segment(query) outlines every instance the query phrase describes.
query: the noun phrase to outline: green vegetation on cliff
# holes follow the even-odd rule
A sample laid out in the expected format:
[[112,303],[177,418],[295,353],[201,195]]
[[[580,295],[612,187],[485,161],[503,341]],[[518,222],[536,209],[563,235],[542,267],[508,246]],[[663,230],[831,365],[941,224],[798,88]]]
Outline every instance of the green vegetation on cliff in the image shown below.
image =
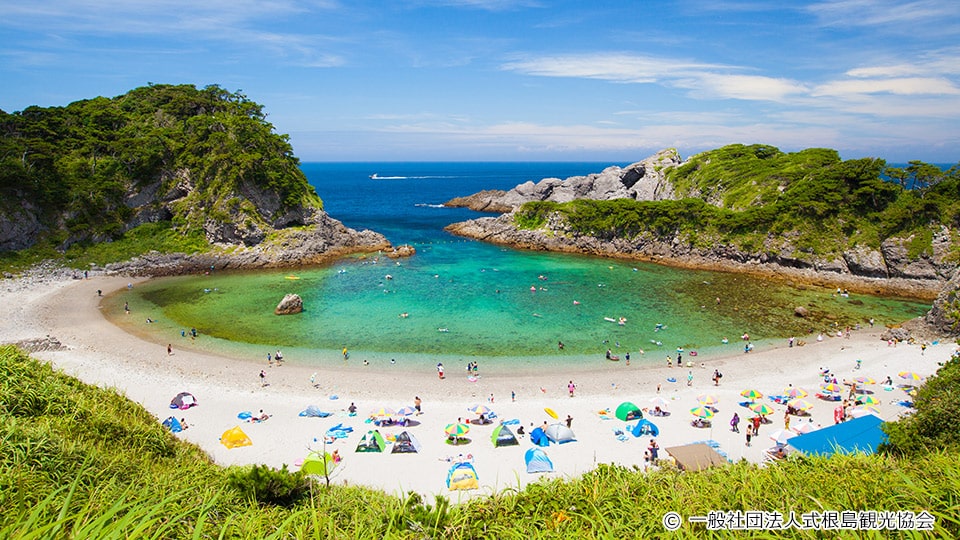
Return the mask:
[[[323,205],[301,170],[286,136],[276,134],[260,106],[243,96],[212,85],[199,89],[191,85],[149,85],[113,98],[100,97],[71,103],[65,107],[32,107],[10,114],[0,111],[0,252],[38,245],[38,251],[115,240],[134,227],[153,222],[181,237],[206,234],[207,240],[257,242],[271,229],[302,224],[304,214]],[[235,231],[222,238],[216,224],[231,224]],[[197,247],[196,236],[184,244]]]
[[[930,512],[936,520],[933,532],[862,531],[863,537],[956,538],[960,533],[960,474],[955,423],[946,422],[959,382],[960,364],[954,359],[926,384],[938,388],[918,394],[915,418],[894,425],[894,446],[888,454],[793,459],[763,467],[741,462],[695,474],[666,469],[647,473],[605,464],[575,480],[544,480],[516,492],[506,492],[454,506],[441,497],[430,503],[413,494],[401,499],[369,489],[311,484],[300,474],[259,467],[217,467],[196,447],[178,440],[138,405],[111,391],[86,385],[32,359],[10,345],[0,347],[0,508],[0,536],[7,538],[393,538],[654,538],[667,534],[660,520],[667,511],[677,511],[685,518],[714,511],[777,511],[781,514],[845,510]],[[671,538],[728,538],[725,531],[707,531],[704,525],[685,523]],[[838,535],[838,531],[794,528],[775,533],[777,537],[812,539]],[[743,537],[771,537],[772,531],[745,531]]]
[[677,200],[637,201],[626,199],[600,201],[580,199],[568,203],[528,202],[516,213],[515,222],[521,228],[541,228],[552,214],[558,213],[573,232],[606,240],[647,235],[669,240],[678,237],[696,247],[731,245],[748,252],[775,253],[788,245],[802,253],[830,258],[855,245],[876,248],[890,237],[912,238],[908,246],[911,258],[930,252],[933,235],[942,227],[960,226],[960,170],[956,166],[947,171],[917,161],[902,169],[887,167],[883,160],[868,158],[842,161],[834,150],[811,149],[789,154],[767,145],[732,145],[693,156],[683,164],[666,172],[666,179],[673,187]]

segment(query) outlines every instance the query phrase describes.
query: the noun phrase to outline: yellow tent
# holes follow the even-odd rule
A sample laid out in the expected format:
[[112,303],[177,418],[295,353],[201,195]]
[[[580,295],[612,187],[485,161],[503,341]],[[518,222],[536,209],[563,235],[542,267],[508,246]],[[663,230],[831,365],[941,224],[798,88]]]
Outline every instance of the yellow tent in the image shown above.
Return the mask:
[[220,440],[223,445],[230,449],[238,447],[252,445],[252,441],[250,439],[242,430],[239,426],[236,426],[224,432]]

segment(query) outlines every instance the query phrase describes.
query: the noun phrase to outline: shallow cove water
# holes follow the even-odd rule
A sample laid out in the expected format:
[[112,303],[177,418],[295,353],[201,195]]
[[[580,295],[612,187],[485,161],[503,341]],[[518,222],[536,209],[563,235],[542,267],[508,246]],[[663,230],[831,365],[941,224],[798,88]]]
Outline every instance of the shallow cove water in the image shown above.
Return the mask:
[[[682,347],[686,361],[693,350],[703,358],[743,351],[741,335],[747,332],[755,343],[794,335],[810,341],[817,332],[831,332],[875,319],[877,324],[896,323],[922,314],[930,307],[922,302],[857,295],[849,298],[821,288],[801,287],[734,274],[684,270],[656,265],[563,254],[519,251],[453,237],[441,229],[447,224],[479,216],[473,211],[440,207],[449,198],[491,188],[506,189],[524,181],[601,171],[605,165],[568,163],[502,164],[489,163],[373,164],[304,164],[303,169],[324,200],[326,210],[352,228],[370,228],[386,234],[393,244],[410,243],[418,250],[416,256],[396,261],[381,256],[351,257],[325,267],[295,270],[223,273],[152,280],[106,299],[107,313],[122,313],[123,302],[129,302],[135,316],[113,317],[119,324],[162,342],[188,339],[192,327],[200,336],[189,345],[258,360],[281,348],[292,361],[322,364],[342,360],[341,350],[347,347],[353,360],[382,364],[393,358],[406,365],[471,358],[488,363],[514,362],[535,368],[538,363],[581,363],[585,357],[603,360],[605,350],[620,358],[631,351],[633,361],[661,362]],[[304,300],[305,312],[290,316],[274,316],[273,308],[286,293],[298,293]],[[803,320],[793,315],[795,306],[806,306],[812,316]]]

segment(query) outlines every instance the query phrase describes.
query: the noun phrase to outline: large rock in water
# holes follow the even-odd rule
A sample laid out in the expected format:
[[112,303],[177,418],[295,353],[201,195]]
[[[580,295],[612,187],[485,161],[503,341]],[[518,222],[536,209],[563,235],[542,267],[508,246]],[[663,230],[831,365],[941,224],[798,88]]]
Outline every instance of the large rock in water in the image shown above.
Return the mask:
[[302,312],[303,308],[302,298],[296,294],[288,294],[287,293],[275,309],[275,314],[278,315],[294,314]]

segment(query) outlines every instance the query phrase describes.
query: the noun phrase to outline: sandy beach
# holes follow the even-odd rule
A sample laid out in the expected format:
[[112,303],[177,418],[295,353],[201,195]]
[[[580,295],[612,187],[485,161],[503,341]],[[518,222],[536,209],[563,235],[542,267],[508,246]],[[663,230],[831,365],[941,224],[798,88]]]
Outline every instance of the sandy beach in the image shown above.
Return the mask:
[[[835,403],[815,398],[826,367],[841,381],[870,376],[878,382],[861,386],[881,401],[877,408],[883,420],[892,420],[909,410],[898,404],[907,397],[901,389],[885,390],[880,382],[891,376],[895,385],[904,381],[896,375],[906,369],[928,376],[956,349],[952,342],[921,346],[901,343],[894,347],[879,339],[883,328],[865,326],[848,337],[826,337],[821,343],[808,335],[806,346],[782,347],[744,354],[741,346],[727,358],[693,359],[694,367],[668,368],[661,353],[656,360],[635,356],[630,366],[621,360],[616,369],[517,375],[481,372],[478,381],[468,381],[462,366],[446,366],[446,379],[439,379],[435,370],[419,373],[355,368],[325,369],[310,381],[316,370],[291,360],[280,367],[181,349],[179,344],[168,354],[167,343],[151,342],[121,330],[103,317],[97,290],[105,294],[138,282],[125,277],[92,275],[90,279],[5,280],[0,296],[9,313],[0,329],[0,343],[50,336],[60,341],[66,349],[33,354],[82,381],[115,390],[142,405],[161,421],[170,416],[186,419],[189,428],[175,435],[202,447],[218,465],[261,463],[276,467],[286,464],[294,469],[311,448],[322,449],[325,431],[338,423],[353,429],[349,436],[326,445],[327,451],[338,450],[343,459],[333,475],[333,483],[370,486],[398,495],[412,490],[428,496],[439,493],[455,500],[517,487],[546,478],[578,476],[603,462],[645,468],[644,454],[651,437],[617,436],[628,424],[613,417],[617,406],[626,400],[651,410],[653,397],[666,399],[669,416],[648,418],[659,427],[658,445],[662,448],[712,439],[731,460],[763,461],[764,451],[774,445],[769,434],[784,427],[785,406],[767,399],[790,385],[808,390],[813,407],[808,417],[791,416],[790,425],[832,426]],[[577,441],[543,448],[556,467],[553,473],[527,474],[523,454],[532,445],[525,435],[518,446],[494,448],[489,438],[497,421],[517,419],[527,432],[546,421],[553,423],[544,408],[553,409],[561,421],[570,416]],[[409,416],[418,426],[378,428],[387,437],[408,430],[422,445],[418,454],[374,453],[354,452],[361,435],[376,427],[366,420],[376,408],[413,406],[415,395],[422,399],[422,415]],[[467,444],[452,446],[445,442],[444,426],[478,417],[467,408],[480,404],[495,410],[498,419],[490,425],[471,425]],[[746,389],[759,390],[773,410],[750,447],[745,444],[746,419],[753,416],[740,393]],[[445,482],[451,459],[471,457],[479,476],[480,489],[470,492],[446,490]],[[691,411],[704,393],[717,398],[712,427],[693,427]],[[254,444],[229,450],[219,442],[224,431],[239,425]],[[184,390],[195,395],[200,405],[186,410],[169,409],[171,399]],[[238,412],[258,413],[262,409],[271,418],[257,424],[238,419]],[[298,414],[312,404],[332,415],[325,418],[302,417]],[[735,411],[742,419],[739,433],[731,431],[729,422]],[[715,369],[724,374],[718,386],[711,380]],[[346,409],[354,402],[358,415],[349,417]],[[571,378],[576,387],[572,398],[567,391]]]

